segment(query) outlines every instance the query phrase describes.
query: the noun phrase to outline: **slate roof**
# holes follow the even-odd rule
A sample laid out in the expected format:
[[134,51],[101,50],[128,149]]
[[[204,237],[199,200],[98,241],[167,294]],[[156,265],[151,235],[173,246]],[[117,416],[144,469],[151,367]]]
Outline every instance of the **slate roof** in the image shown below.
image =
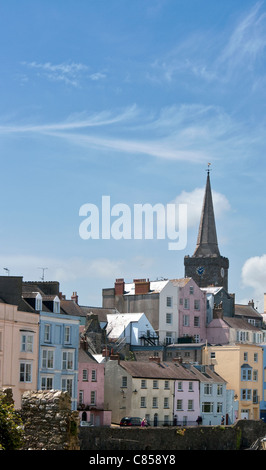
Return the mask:
[[262,315],[251,305],[247,305],[235,304],[235,315],[239,315],[249,317],[253,317],[262,320]]
[[98,316],[98,318],[99,322],[103,322],[107,323],[107,314],[113,314],[118,312],[117,309],[98,307],[84,306],[80,306],[82,313],[83,316],[94,314]]
[[94,358],[90,353],[85,351],[84,349],[80,348],[79,349],[79,353],[78,355],[79,363],[97,363],[96,359],[94,359]]
[[120,361],[120,366],[128,372],[132,377],[139,378],[163,379],[168,380],[166,379],[192,380],[199,380],[191,372],[179,364],[172,362],[160,362],[160,363],[149,361],[145,362],[133,361]]
[[201,381],[199,382],[207,382],[224,383],[228,383],[210,367],[206,365],[207,366],[201,367],[200,365],[198,369],[196,366],[191,365],[190,367],[190,371]]
[[204,198],[199,229],[196,248],[193,257],[202,256],[211,256],[213,255],[220,256],[218,245],[214,212],[210,180],[209,171],[208,171]]
[[72,300],[68,300],[62,299],[60,302],[61,313],[67,314],[73,316],[86,316],[86,314],[78,304]]
[[246,330],[251,330],[255,332],[259,332],[262,330],[261,329],[251,324],[245,320],[241,318],[231,317],[223,317],[223,320],[229,327],[237,329]]

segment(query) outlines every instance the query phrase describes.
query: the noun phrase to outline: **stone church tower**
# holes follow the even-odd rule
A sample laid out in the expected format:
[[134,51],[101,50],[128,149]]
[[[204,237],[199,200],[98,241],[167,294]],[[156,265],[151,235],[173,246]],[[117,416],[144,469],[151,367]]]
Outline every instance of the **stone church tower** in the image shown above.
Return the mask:
[[209,168],[207,171],[207,179],[200,223],[196,248],[194,253],[191,257],[187,255],[184,259],[185,273],[185,277],[192,277],[198,285],[200,287],[216,286],[223,287],[228,293],[228,277],[229,259],[221,256],[218,246],[216,228],[211,189],[210,181]]

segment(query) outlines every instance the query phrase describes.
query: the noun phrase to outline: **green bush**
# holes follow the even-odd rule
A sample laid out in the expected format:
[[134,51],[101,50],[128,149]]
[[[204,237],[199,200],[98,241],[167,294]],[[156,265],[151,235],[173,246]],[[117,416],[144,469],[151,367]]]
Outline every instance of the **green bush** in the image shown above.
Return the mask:
[[21,448],[24,433],[23,428],[22,421],[16,413],[13,406],[6,403],[5,397],[0,395],[0,450],[17,450]]

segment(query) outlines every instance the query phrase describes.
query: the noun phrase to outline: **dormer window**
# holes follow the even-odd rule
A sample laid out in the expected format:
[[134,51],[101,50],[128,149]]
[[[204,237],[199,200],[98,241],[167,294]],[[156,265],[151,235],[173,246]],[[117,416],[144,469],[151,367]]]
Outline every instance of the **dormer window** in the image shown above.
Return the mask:
[[41,311],[42,309],[42,298],[41,294],[38,293],[36,296],[35,301],[35,308],[37,311]]
[[56,296],[53,302],[53,312],[56,313],[60,313],[60,301],[58,297]]

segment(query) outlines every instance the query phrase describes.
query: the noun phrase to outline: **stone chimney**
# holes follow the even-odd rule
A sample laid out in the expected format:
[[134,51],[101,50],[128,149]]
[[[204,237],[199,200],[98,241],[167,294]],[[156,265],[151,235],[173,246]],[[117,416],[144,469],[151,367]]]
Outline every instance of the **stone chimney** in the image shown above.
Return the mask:
[[110,360],[114,360],[118,361],[118,364],[120,364],[120,355],[118,354],[112,354],[111,352],[110,359]]
[[149,279],[134,279],[135,289],[135,295],[139,295],[148,293],[150,290],[150,283]]
[[125,283],[123,278],[119,278],[121,279],[116,279],[115,284],[115,295],[123,295],[124,293],[124,287]]
[[77,292],[73,292],[73,295],[71,296],[71,300],[75,302],[77,305],[78,303],[78,297]]
[[248,306],[250,306],[254,308],[254,300],[253,299],[248,302]]
[[221,301],[219,305],[214,304],[216,305],[214,305],[213,314],[213,319],[223,319],[223,306]]

